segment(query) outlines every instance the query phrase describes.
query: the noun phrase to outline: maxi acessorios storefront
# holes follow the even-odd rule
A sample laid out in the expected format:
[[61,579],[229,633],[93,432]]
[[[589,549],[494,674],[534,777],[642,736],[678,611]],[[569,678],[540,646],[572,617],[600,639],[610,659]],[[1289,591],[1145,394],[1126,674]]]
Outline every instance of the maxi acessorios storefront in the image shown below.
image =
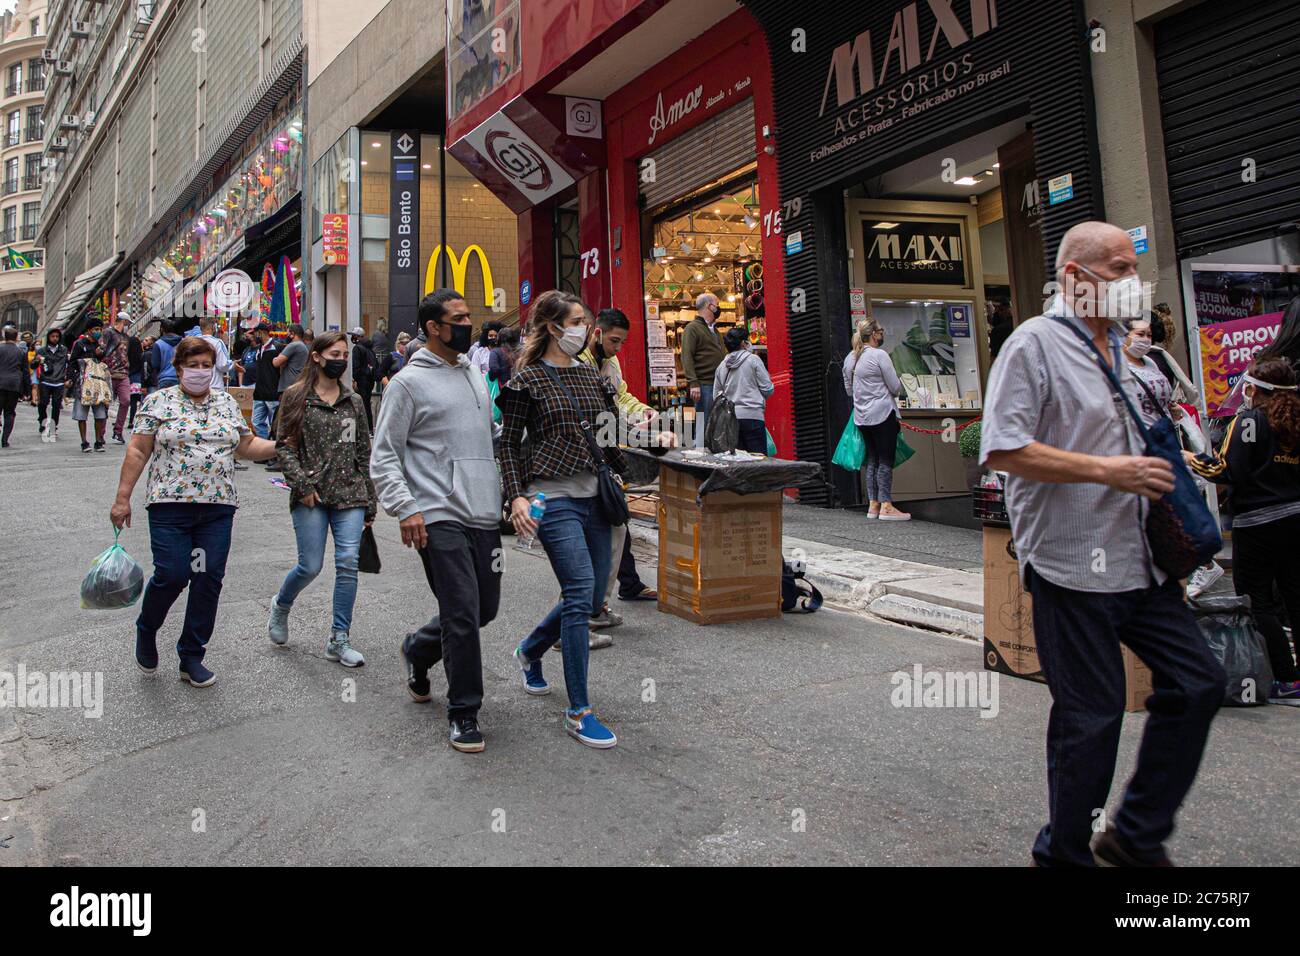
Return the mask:
[[[945,176],[944,149],[993,130],[1017,129],[1028,144],[1028,176],[1012,188],[1003,175],[997,205],[1009,213],[1025,212],[1028,236],[1017,243],[1008,224],[1007,256],[1023,287],[1028,277],[1050,276],[1056,245],[1071,224],[1101,216],[1103,207],[1095,143],[1088,28],[1078,0],[919,0],[902,4],[826,0],[811,17],[808,6],[781,0],[743,0],[766,34],[772,62],[786,309],[792,359],[795,435],[798,458],[825,463],[827,485],[802,493],[807,503],[856,503],[859,491],[851,475],[829,463],[850,408],[841,380],[841,363],[849,348],[853,316],[863,307],[845,216],[894,171],[929,157],[936,178]],[[986,342],[979,350],[978,381],[987,380],[988,350]]]

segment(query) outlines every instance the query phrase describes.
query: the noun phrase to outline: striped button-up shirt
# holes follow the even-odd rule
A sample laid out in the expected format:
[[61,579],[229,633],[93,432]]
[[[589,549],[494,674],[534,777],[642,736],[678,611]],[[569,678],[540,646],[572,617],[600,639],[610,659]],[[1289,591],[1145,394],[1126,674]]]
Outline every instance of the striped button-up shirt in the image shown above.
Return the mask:
[[[1007,340],[991,370],[983,418],[980,459],[985,465],[991,452],[1016,450],[1036,442],[1068,451],[1103,456],[1143,454],[1143,444],[1122,401],[1114,393],[1091,350],[1074,332],[1049,316],[1060,315],[1091,338],[1092,334],[1058,296],[1049,306],[1046,314],[1021,323]],[[1154,565],[1145,537],[1146,499],[1096,483],[1048,483],[1011,475],[1006,483],[1006,500],[1023,582],[1025,566],[1057,586],[1088,592],[1117,592],[1145,588],[1166,578]],[[1139,388],[1120,354],[1120,339],[1113,329],[1109,334],[1113,368],[1135,404]]]

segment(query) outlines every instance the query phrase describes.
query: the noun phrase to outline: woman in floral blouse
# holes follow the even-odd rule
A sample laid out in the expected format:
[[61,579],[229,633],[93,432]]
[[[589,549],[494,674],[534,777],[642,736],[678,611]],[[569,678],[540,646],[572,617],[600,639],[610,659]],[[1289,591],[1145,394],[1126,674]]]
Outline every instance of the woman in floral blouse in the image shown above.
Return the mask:
[[370,433],[362,399],[338,381],[348,367],[349,343],[341,332],[332,332],[316,337],[299,380],[286,391],[280,405],[277,450],[291,493],[289,501],[298,550],[297,563],[289,572],[273,602],[267,633],[274,644],[283,645],[289,640],[288,615],[296,598],[322,570],[327,534],[334,537],[335,577],[331,634],[324,649],[326,658],[352,668],[365,663],[363,655],[350,645],[350,629],[357,590],[359,550],[363,532],[373,521],[377,506],[376,491],[369,475]]
[[117,495],[109,516],[116,529],[131,526],[131,494],[147,465],[147,505],[154,571],[146,587],[137,624],[135,660],[145,674],[155,674],[158,663],[156,636],[174,602],[188,584],[189,594],[178,650],[181,679],[196,687],[209,687],[217,678],[202,662],[213,631],[237,505],[234,477],[234,458],[265,459],[274,453],[273,443],[255,437],[245,422],[236,400],[223,390],[211,390],[216,354],[213,345],[200,337],[187,337],[176,345],[173,361],[180,384],[153,391],[142,403],[121,470]]

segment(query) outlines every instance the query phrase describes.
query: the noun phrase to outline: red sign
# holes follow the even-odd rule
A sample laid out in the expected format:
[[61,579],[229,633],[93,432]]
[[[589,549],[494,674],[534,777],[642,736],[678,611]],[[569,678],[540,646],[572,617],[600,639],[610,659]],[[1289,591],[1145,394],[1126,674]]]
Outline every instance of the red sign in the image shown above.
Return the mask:
[[323,258],[325,265],[341,265],[345,266],[349,264],[349,217],[345,214],[325,214],[322,218],[322,236]]

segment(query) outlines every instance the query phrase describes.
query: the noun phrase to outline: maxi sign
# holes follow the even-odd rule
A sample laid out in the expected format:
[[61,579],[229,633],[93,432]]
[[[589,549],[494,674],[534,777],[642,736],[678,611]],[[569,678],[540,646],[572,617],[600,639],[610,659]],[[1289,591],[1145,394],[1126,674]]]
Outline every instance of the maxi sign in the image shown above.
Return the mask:
[[418,259],[420,193],[420,132],[398,130],[391,134],[393,152],[390,178],[389,291],[389,329],[395,335],[403,330],[416,336],[420,283]]

